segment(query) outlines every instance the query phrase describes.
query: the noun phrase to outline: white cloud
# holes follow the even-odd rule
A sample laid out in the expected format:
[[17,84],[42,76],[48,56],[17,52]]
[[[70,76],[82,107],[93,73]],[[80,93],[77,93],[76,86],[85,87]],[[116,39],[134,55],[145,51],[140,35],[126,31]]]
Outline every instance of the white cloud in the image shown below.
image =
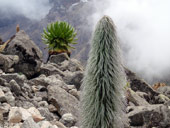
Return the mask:
[[48,14],[50,7],[51,9],[50,5],[49,0],[0,0],[0,11],[4,13],[3,14],[7,16],[12,14],[16,14],[23,15],[30,19],[35,20],[39,20],[43,18],[46,14]]
[[93,16],[95,24],[99,18],[103,15],[107,15],[111,16],[117,27],[118,33],[123,46],[128,48],[128,52],[126,54],[125,60],[126,65],[135,71],[143,75],[143,76],[151,81],[155,77],[161,78],[165,76],[168,71],[169,73],[170,67],[170,39],[169,35],[170,31],[170,14],[169,16],[170,9],[169,7],[170,1],[168,0],[115,0],[109,0],[105,1],[99,1],[101,2],[96,1],[95,4],[98,9],[97,13]]

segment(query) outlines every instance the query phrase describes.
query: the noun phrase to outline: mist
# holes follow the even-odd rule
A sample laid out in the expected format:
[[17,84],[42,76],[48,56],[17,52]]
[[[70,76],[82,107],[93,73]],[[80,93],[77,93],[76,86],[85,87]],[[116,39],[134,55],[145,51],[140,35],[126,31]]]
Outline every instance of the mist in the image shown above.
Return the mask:
[[49,4],[49,0],[0,0],[0,11],[3,15],[5,17],[11,17],[11,15],[21,15],[32,20],[40,20],[45,17],[48,13],[51,7],[50,2]]
[[116,25],[121,44],[123,49],[124,63],[127,67],[141,75],[142,77],[151,82],[155,79],[161,79],[165,77],[170,70],[170,35],[169,37],[170,29],[170,16],[169,14],[170,10],[169,6],[170,2],[169,0],[163,0],[165,1],[159,0],[107,0],[105,1],[95,1],[95,5],[98,11],[93,15],[94,19],[93,18],[94,24],[104,15],[109,15],[113,20]]

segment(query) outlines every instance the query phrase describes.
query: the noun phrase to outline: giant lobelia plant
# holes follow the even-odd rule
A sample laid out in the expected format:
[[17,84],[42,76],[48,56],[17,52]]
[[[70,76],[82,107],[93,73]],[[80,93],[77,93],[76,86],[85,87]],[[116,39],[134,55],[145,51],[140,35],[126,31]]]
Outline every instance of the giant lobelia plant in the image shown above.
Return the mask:
[[124,103],[123,102],[124,97],[123,96],[123,88],[125,84],[126,79],[125,78],[123,69],[120,56],[119,43],[116,33],[115,26],[112,20],[108,16],[104,16],[98,23],[95,31],[93,37],[91,48],[85,74],[82,85],[82,90],[83,88],[81,100],[82,118],[81,124],[82,128],[124,128],[126,121],[123,114]]

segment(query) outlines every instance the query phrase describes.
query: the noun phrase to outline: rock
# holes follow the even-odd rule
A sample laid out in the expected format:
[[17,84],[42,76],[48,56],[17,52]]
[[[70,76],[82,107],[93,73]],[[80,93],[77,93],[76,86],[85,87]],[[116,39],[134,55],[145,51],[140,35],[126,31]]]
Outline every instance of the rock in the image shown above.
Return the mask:
[[146,100],[142,98],[138,95],[132,90],[129,88],[127,90],[127,97],[128,101],[130,101],[137,106],[146,106],[150,104],[146,101]]
[[16,105],[15,104],[15,98],[11,92],[12,91],[9,91],[5,93],[5,97],[7,101],[7,103],[8,103],[12,106]]
[[41,51],[29,37],[23,30],[22,30],[17,33],[16,34],[15,38],[10,42],[5,50],[6,52],[6,54],[14,55],[18,55],[19,56],[19,60],[18,64],[14,66],[15,71],[20,72],[21,72],[27,76],[29,78],[33,77],[33,75],[34,75],[40,71],[40,67],[42,62],[42,53]]
[[15,80],[11,80],[9,83],[10,85],[11,91],[15,93],[17,97],[18,96],[21,94],[21,89],[19,85],[17,84]]
[[63,77],[64,77],[64,73],[59,69],[54,66],[50,63],[46,63],[48,64],[44,64],[41,66],[40,73],[41,74],[45,74],[47,76],[58,74]]
[[170,99],[166,96],[162,94],[159,94],[159,95],[154,98],[158,101],[158,102],[163,104],[167,102],[168,101],[170,101]]
[[40,101],[38,104],[39,108],[40,107],[48,108],[48,104],[47,101]]
[[24,122],[21,126],[21,128],[39,128],[41,127],[37,124],[36,124],[32,118],[33,117],[29,117],[28,119],[24,121]]
[[47,87],[49,85],[54,85],[62,88],[66,90],[68,90],[68,88],[66,84],[61,80],[55,77],[54,75],[46,77],[45,75],[42,75],[36,78],[31,80],[34,85],[36,86],[41,85]]
[[67,70],[73,72],[80,71],[84,71],[84,69],[80,62],[78,60],[74,59],[69,59],[71,60],[66,60],[62,62],[60,68],[62,71],[66,71]]
[[6,102],[7,101],[4,93],[0,87],[0,102]]
[[57,108],[53,105],[51,103],[48,107],[49,111],[52,112],[57,112]]
[[0,68],[0,74],[3,74],[3,72]]
[[0,54],[0,69],[1,69],[5,72],[13,72],[14,70],[13,68],[12,70],[13,66],[15,66],[19,61],[19,57],[16,55],[6,55]]
[[75,125],[76,121],[74,117],[71,113],[67,113],[63,115],[60,121],[62,123],[67,127],[70,127]]
[[37,124],[41,127],[39,128],[51,128],[52,126],[52,124],[48,121],[42,121]]
[[65,76],[63,79],[64,80],[66,84],[72,85],[76,85],[74,86],[78,89],[80,89],[81,84],[82,82],[83,76],[83,72],[81,71],[76,71],[78,72],[71,73],[65,72],[66,75]]
[[55,125],[59,127],[57,128],[66,128],[61,122],[57,121],[56,120]]
[[42,91],[40,92],[36,92],[35,95],[37,97],[41,97],[43,99],[41,100],[47,101],[47,92],[46,91]]
[[32,107],[28,109],[28,112],[32,115],[32,119],[33,118],[35,122],[38,122],[44,119],[44,117],[42,117],[40,113],[35,107]]
[[79,108],[79,106],[78,108],[79,103],[77,99],[73,96],[67,92],[63,89],[57,86],[53,86],[51,85],[47,87],[48,91],[48,101],[52,104],[57,108],[58,112],[61,116],[66,113],[72,113],[76,118],[77,120],[79,113],[78,114]]
[[10,107],[10,105],[6,103],[4,103],[0,105],[0,121],[4,120],[8,117],[4,116],[7,115],[9,111]]
[[31,114],[25,109],[20,107],[11,107],[10,110],[8,120],[10,123],[18,123],[22,121],[23,120],[25,120],[29,118],[30,116],[31,118]]
[[133,126],[145,126],[147,128],[155,127],[166,128],[170,127],[170,109],[167,108],[169,107],[162,105],[151,105],[147,106],[143,106],[131,107],[132,109],[128,114],[129,120],[130,118],[130,125]]
[[149,97],[149,101],[148,102],[152,104],[157,103],[156,99],[155,101],[155,96],[159,96],[157,95],[161,94],[155,91],[150,87],[152,86],[148,84],[143,80],[141,80],[138,76],[137,78],[136,74],[129,70],[125,68],[126,75],[128,80],[130,83],[130,87],[133,91],[137,92],[136,91],[144,92],[147,93]]
[[157,91],[161,93],[162,94],[163,94],[169,98],[170,98],[170,86],[164,86],[157,89]]
[[[0,77],[0,85],[2,86],[6,86],[6,82],[7,84],[6,80]],[[0,75],[1,75],[1,74],[0,73]]]
[[49,59],[49,62],[53,63],[60,64],[65,60],[69,60],[70,59],[67,54],[68,53],[60,53],[62,54],[55,55],[51,55]]
[[77,91],[77,89],[71,89],[73,90],[69,90],[69,93],[74,96],[79,100],[80,98],[80,93],[81,92]]
[[45,119],[49,121],[53,121],[54,119],[58,119],[60,118],[56,115],[52,115],[54,114],[52,113],[47,109],[49,108],[45,108],[42,107],[38,108],[39,111],[44,118],[45,116]]
[[1,73],[0,78],[4,78],[2,79],[6,80],[7,84],[8,83],[12,80],[14,80],[21,86],[23,86],[24,82],[27,80],[25,76],[26,75],[21,74],[23,75],[21,75],[17,73],[11,73],[9,74],[2,74]]

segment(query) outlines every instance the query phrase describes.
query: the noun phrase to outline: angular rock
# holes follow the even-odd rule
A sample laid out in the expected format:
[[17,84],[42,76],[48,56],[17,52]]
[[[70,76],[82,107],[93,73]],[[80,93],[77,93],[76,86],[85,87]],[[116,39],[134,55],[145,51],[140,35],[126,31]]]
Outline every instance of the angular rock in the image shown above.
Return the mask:
[[11,92],[12,91],[9,91],[5,93],[5,97],[7,101],[7,103],[8,103],[12,106],[16,105],[15,104],[15,98]]
[[53,63],[60,64],[65,60],[69,60],[70,59],[67,54],[68,53],[60,53],[62,54],[55,55],[51,55],[49,59],[49,62]]
[[41,74],[45,74],[47,76],[59,74],[60,76],[64,77],[64,73],[59,69],[55,67],[57,66],[53,66],[51,63],[46,63],[48,64],[44,64],[41,66],[40,73]]
[[53,85],[66,89],[64,90],[68,90],[68,88],[66,84],[61,80],[57,78],[55,78],[57,77],[53,75],[51,76],[46,77],[45,75],[42,75],[36,78],[31,80],[33,84],[37,86],[40,85],[47,87],[49,85]]
[[165,87],[161,87],[156,90],[161,93],[162,94],[163,94],[169,98],[170,98],[170,86],[163,86]]
[[62,71],[66,71],[67,70],[73,72],[80,71],[84,71],[84,69],[80,62],[78,60],[74,59],[69,59],[71,60],[66,60],[62,62],[60,68]]
[[66,126],[64,126],[61,122],[57,121],[54,123],[57,127],[58,125],[58,128],[66,128]]
[[139,106],[130,108],[132,109],[128,114],[128,118],[129,116],[131,126],[145,126],[147,128],[158,127],[162,128],[166,128],[170,127],[170,110],[167,106],[161,105],[151,105],[147,106]]
[[170,98],[169,98],[166,96],[162,94],[157,95],[159,96],[155,96],[155,98],[158,102],[163,104],[169,101],[170,101]]
[[130,86],[132,90],[136,92],[137,91],[143,92],[147,93],[149,97],[149,101],[148,102],[152,104],[157,103],[156,99],[155,101],[155,96],[159,96],[157,95],[161,94],[157,92],[152,89],[150,85],[145,82],[145,81],[140,79],[140,78],[136,76],[136,74],[129,70],[125,68],[125,72],[128,80],[130,82]]
[[5,97],[5,95],[1,88],[0,89],[0,102],[4,102],[7,101]]
[[79,103],[77,99],[73,96],[67,92],[63,89],[57,86],[53,86],[49,85],[47,89],[48,89],[48,98],[49,102],[55,106],[57,108],[58,112],[61,116],[66,113],[72,113],[76,118],[77,120],[79,113],[78,114],[79,110]]
[[18,97],[21,93],[21,89],[19,85],[17,84],[15,80],[12,80],[9,82],[12,93],[13,91]]
[[71,89],[73,90],[69,90],[69,93],[74,96],[79,100],[80,98],[80,93],[81,92],[77,91],[77,89]]
[[41,121],[43,122],[39,122],[38,124],[40,127],[41,128],[51,128],[52,126],[52,124],[48,121]]
[[52,113],[47,109],[49,108],[45,108],[41,107],[37,109],[39,110],[39,111],[44,118],[45,116],[45,119],[49,121],[53,121],[55,119],[59,119],[59,117],[55,115],[54,117],[53,113]]
[[10,110],[8,120],[10,123],[18,123],[22,121],[23,120],[27,120],[30,116],[31,118],[31,115],[27,110],[20,107],[11,107]]
[[19,62],[19,57],[16,55],[6,55],[0,54],[0,69],[1,69],[5,72],[13,72],[14,71],[13,67]]
[[36,124],[32,118],[33,117],[29,117],[28,119],[24,121],[24,122],[21,126],[21,128],[42,128],[37,124]]
[[67,113],[63,115],[60,121],[62,123],[67,127],[70,127],[75,125],[76,121],[76,120],[72,114],[71,113]]
[[4,78],[2,79],[6,80],[7,84],[8,83],[12,80],[14,80],[21,86],[23,86],[25,80],[26,81],[27,80],[25,76],[26,75],[21,75],[17,73],[12,73],[8,74],[2,74],[1,73],[0,78]]
[[7,115],[9,111],[10,107],[10,105],[6,103],[4,103],[0,105],[0,121],[4,120],[8,117],[4,116]]
[[22,30],[18,32],[13,40],[10,42],[5,51],[6,51],[6,54],[14,55],[18,55],[19,56],[19,60],[18,64],[14,66],[15,71],[20,72],[21,72],[27,76],[29,78],[30,78],[34,75],[40,71],[40,67],[42,62],[42,53],[41,51],[29,37],[23,30]]
[[149,105],[149,104],[146,100],[142,98],[134,92],[134,91],[129,88],[127,90],[127,99],[137,106],[145,106]]
[[33,118],[35,122],[38,122],[44,119],[43,115],[42,117],[39,111],[34,107],[32,107],[28,109],[28,112],[32,115],[32,119]]
[[66,84],[72,85],[76,85],[75,86],[79,91],[82,82],[83,76],[83,72],[82,71],[78,71],[73,73],[69,72],[65,72],[66,75],[65,76],[63,79],[64,80]]

